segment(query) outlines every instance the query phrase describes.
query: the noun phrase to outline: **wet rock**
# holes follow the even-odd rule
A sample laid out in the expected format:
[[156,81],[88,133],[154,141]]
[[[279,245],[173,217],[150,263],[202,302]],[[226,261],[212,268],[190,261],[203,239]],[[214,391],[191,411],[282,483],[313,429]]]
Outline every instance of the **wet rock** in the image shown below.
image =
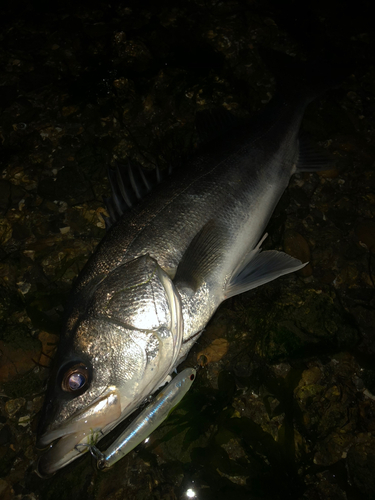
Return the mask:
[[320,171],[318,173],[319,177],[326,179],[333,179],[338,177],[339,173],[339,169],[336,166],[329,169]]
[[242,476],[230,474],[226,474],[218,469],[217,470],[220,475],[220,476],[224,477],[228,479],[233,483],[239,485],[245,486],[248,478],[248,476]]
[[32,410],[34,414],[38,413],[41,409],[44,401],[44,394],[43,396],[39,396],[34,398],[32,401]]
[[223,338],[219,338],[214,340],[211,344],[197,354],[198,361],[202,355],[206,358],[206,364],[208,363],[220,361],[227,352],[228,350],[229,344],[227,340]]
[[10,484],[8,484],[5,480],[0,478],[0,498],[3,500],[12,500],[14,497],[14,492]]
[[22,375],[31,370],[35,367],[40,357],[41,351],[41,343],[36,339],[26,336],[22,340],[18,338],[19,342],[15,338],[13,343],[0,341],[0,384],[11,381],[16,377]]
[[223,443],[221,446],[224,448],[228,455],[231,460],[236,460],[240,458],[245,458],[246,454],[242,446],[241,446],[239,441],[235,439],[230,439],[227,443]]
[[300,500],[347,500],[346,493],[342,490],[338,484],[334,484],[326,479],[319,477],[319,484],[316,485],[308,489],[301,498]]
[[38,193],[41,197],[51,201],[58,200],[79,203],[86,201],[92,197],[92,191],[89,183],[85,181],[81,172],[74,166],[68,166],[58,171],[57,178],[46,178],[41,181],[38,186]]
[[281,363],[277,365],[274,365],[273,367],[274,373],[278,376],[285,378],[288,374],[290,372],[291,366],[287,363]]
[[354,441],[354,436],[342,433],[333,432],[325,440],[318,444],[318,449],[314,456],[314,462],[316,465],[327,466],[331,465],[337,462],[341,459],[346,457],[349,449]]
[[14,398],[23,397],[27,397],[36,393],[40,393],[43,387],[46,374],[42,378],[39,367],[35,367],[34,369],[23,374],[24,375],[19,375],[6,382],[3,383],[3,391],[9,396]]
[[258,332],[262,331],[265,339],[264,345],[267,354],[273,362],[280,361],[286,357],[296,356],[300,353],[313,349],[319,344],[321,350],[326,345],[336,344],[341,346],[346,345],[354,345],[357,339],[358,332],[342,315],[341,309],[331,295],[312,288],[299,286],[295,293],[283,293],[273,305],[272,309],[268,312],[263,312],[261,320],[256,309],[252,309],[254,315],[253,320]]
[[18,425],[20,425],[22,427],[28,427],[26,426],[30,425],[31,419],[30,415],[26,415],[21,417],[18,419]]
[[41,331],[38,336],[39,341],[42,343],[42,351],[39,360],[39,364],[44,367],[48,367],[50,364],[52,359],[58,343],[59,337],[58,335],[52,334],[45,331]]
[[146,45],[139,40],[127,39],[126,34],[122,31],[115,34],[114,40],[114,44],[118,54],[119,58],[126,62],[128,65],[137,71],[141,71],[145,69],[151,60],[151,54],[149,50]]
[[301,400],[309,398],[314,398],[314,397],[319,395],[323,392],[324,388],[323,386],[315,384],[309,384],[301,387],[296,390],[296,397]]
[[303,384],[308,385],[317,383],[321,379],[323,375],[319,367],[313,367],[306,370],[304,370],[302,374],[302,380]]
[[11,239],[12,235],[12,228],[10,223],[5,219],[1,217],[0,218],[0,244],[3,245],[9,241]]
[[340,271],[336,276],[334,283],[335,287],[339,288],[345,287],[343,288],[357,287],[359,282],[359,277],[358,266],[351,264],[347,264],[349,265],[344,265]]
[[16,398],[18,399],[8,400],[5,406],[5,409],[9,417],[9,418],[13,418],[18,412],[26,403],[26,400],[23,398]]
[[351,481],[352,481],[366,498],[370,499],[375,498],[375,438],[372,436],[363,436],[364,442],[355,444],[351,446],[348,452],[347,457],[348,470]]
[[272,407],[275,408],[279,402],[274,398],[269,397],[267,403],[268,401],[269,408],[266,407],[263,402],[263,398],[259,398],[255,395],[248,394],[246,398],[235,398],[231,406],[238,412],[237,415],[251,419],[254,423],[259,425],[262,430],[270,435],[276,441],[278,437],[280,427],[282,426],[284,419],[284,413],[272,417],[272,412],[266,410]]

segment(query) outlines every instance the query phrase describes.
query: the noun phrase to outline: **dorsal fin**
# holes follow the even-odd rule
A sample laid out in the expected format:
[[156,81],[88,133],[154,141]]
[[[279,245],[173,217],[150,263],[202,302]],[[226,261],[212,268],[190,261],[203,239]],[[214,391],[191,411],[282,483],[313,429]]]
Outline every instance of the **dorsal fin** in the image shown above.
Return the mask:
[[109,216],[105,220],[107,230],[118,221],[124,213],[135,205],[157,185],[161,182],[164,178],[158,166],[152,170],[147,170],[138,165],[134,165],[130,162],[123,164],[116,162],[115,167],[108,167],[107,174],[111,189],[111,197],[104,200]]

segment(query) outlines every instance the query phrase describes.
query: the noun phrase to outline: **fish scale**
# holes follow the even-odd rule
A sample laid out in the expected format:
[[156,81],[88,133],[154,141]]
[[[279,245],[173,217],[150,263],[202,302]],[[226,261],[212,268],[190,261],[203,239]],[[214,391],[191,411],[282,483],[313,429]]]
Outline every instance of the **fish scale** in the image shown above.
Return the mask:
[[[328,161],[299,138],[299,130],[305,108],[314,96],[310,88],[273,99],[259,116],[249,125],[241,124],[224,135],[203,146],[185,166],[158,184],[113,224],[80,274],[66,310],[65,324],[48,388],[39,430],[39,445],[50,447],[39,461],[39,472],[49,475],[90,449],[88,438],[94,434],[97,442],[127,417],[151,394],[171,379],[170,375],[183,360],[222,301],[302,268],[306,264],[275,250],[261,251],[262,237],[268,222],[293,173],[320,169]],[[116,403],[102,406],[91,433],[85,431],[82,422],[88,408],[98,408],[98,400],[105,401],[115,393]],[[130,203],[123,185],[120,190],[113,189],[114,205],[117,209],[111,211],[111,220]],[[130,184],[136,199],[142,191],[135,179],[148,186],[142,175],[134,176],[130,168]],[[82,382],[80,387],[70,384],[71,377]],[[121,191],[128,201],[118,199]],[[316,94],[322,93],[319,85]]]

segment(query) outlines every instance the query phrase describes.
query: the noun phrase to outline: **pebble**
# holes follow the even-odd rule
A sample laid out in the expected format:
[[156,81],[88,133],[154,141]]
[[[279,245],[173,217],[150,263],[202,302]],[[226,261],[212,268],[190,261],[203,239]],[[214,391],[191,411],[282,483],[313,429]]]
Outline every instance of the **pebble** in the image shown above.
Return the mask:
[[10,484],[9,484],[4,480],[0,478],[0,498],[3,500],[10,500],[13,498],[14,492],[12,489]]
[[222,359],[222,358],[227,352],[229,345],[228,341],[223,338],[219,338],[214,340],[211,344],[197,354],[197,359],[204,355],[207,360],[207,363],[216,362]]
[[16,398],[18,399],[13,399],[8,401],[5,405],[5,409],[7,414],[8,414],[9,418],[13,418],[21,408],[25,405],[26,401],[24,398]]

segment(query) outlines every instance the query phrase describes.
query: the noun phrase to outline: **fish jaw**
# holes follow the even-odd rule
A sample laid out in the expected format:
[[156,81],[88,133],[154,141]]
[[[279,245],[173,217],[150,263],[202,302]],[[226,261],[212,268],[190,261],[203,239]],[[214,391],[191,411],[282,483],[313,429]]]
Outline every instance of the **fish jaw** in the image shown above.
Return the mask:
[[105,394],[99,398],[91,405],[86,409],[75,415],[62,426],[58,428],[45,432],[39,439],[37,444],[39,448],[50,447],[41,457],[38,464],[38,471],[40,475],[45,476],[52,474],[69,463],[88,450],[90,445],[95,444],[103,437],[103,435],[116,425],[121,416],[121,399],[118,390],[114,387],[109,387]]

